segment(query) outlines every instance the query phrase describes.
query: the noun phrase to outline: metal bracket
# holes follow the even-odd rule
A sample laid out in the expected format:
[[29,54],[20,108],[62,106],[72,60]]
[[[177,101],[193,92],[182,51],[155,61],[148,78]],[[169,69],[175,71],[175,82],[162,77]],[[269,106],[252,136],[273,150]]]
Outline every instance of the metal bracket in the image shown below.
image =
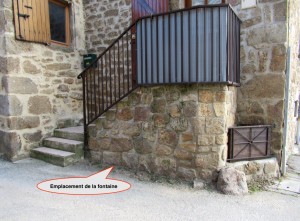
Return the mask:
[[20,17],[23,17],[25,20],[30,17],[28,14],[24,14],[18,13],[19,18]]

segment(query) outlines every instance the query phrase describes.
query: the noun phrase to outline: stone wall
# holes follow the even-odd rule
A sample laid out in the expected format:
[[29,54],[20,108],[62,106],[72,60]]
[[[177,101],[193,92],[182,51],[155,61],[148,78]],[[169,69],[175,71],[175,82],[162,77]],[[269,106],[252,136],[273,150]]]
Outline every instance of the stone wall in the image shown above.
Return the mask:
[[240,171],[245,173],[246,177],[248,183],[252,181],[267,180],[271,180],[275,178],[279,178],[280,176],[279,168],[277,159],[275,158],[271,158],[267,159],[250,161],[244,161],[231,163],[227,163],[226,167],[232,167]]
[[4,6],[5,17],[4,21],[0,10],[0,27],[4,24],[5,32],[0,28],[0,40],[5,35],[5,43],[0,44],[7,48],[3,57],[2,46],[0,50],[1,65],[7,63],[7,67],[2,75],[0,91],[0,126],[1,148],[5,153],[6,157],[13,160],[28,156],[30,149],[38,146],[43,137],[50,136],[54,128],[63,125],[63,121],[70,118],[77,122],[82,118],[82,92],[81,81],[75,78],[81,71],[81,53],[85,50],[84,35],[84,23],[82,5],[81,1],[73,1],[72,6],[72,46],[68,48],[57,46],[47,46],[40,44],[19,41],[15,40],[13,19],[12,4],[12,0],[0,0],[0,5]]
[[[132,21],[131,6],[131,0],[106,0],[102,1],[92,0],[83,0],[85,16],[86,23],[85,27],[86,39],[86,47],[89,53],[95,53],[99,55],[102,52],[128,27],[129,27]],[[184,7],[184,0],[170,0],[170,10],[175,10]]]
[[132,18],[131,11],[131,0],[105,0],[101,1],[95,0],[84,0],[83,3],[84,4],[85,20],[86,47],[89,53],[94,53],[99,54],[105,50],[126,28],[130,26]]
[[282,146],[282,142],[284,114],[284,100],[285,78],[287,51],[286,43],[287,39],[286,12],[286,0],[258,0],[257,7],[244,10],[241,10],[240,0],[228,0],[242,21],[241,36],[241,86],[238,91],[237,124],[274,124],[275,127],[272,134],[272,152],[280,156]]
[[110,111],[96,121],[89,129],[89,145],[91,158],[94,162],[109,165],[123,166],[135,171],[145,171],[149,173],[168,176],[174,178],[181,178],[189,181],[198,178],[208,181],[214,180],[219,169],[225,165],[227,157],[227,128],[234,125],[236,106],[236,88],[218,85],[210,86],[205,85],[175,86],[166,86],[140,88],[116,105],[116,109]]
[[[4,6],[3,1],[0,1],[0,83],[2,78],[6,73],[7,66],[5,57],[6,53],[5,40],[4,36],[5,32],[5,26],[6,22],[5,21],[5,17]],[[3,102],[2,100],[6,98],[7,100],[7,96],[5,92],[0,88],[0,116],[4,114],[4,108]],[[2,142],[1,140],[0,144],[0,156],[3,152],[4,154],[4,145],[1,144]],[[2,139],[1,129],[2,131],[3,127],[0,120],[0,136]]]
[[290,0],[288,4],[289,10],[289,18],[288,22],[289,26],[288,34],[288,38],[290,50],[290,78],[289,101],[288,118],[287,143],[286,147],[287,155],[291,154],[295,143],[295,139],[297,131],[297,120],[294,114],[295,112],[295,101],[299,101],[300,85],[300,75],[299,77],[300,69],[300,56],[299,58],[300,50],[299,44],[300,36],[300,23],[299,19],[300,15],[300,2],[297,0]]

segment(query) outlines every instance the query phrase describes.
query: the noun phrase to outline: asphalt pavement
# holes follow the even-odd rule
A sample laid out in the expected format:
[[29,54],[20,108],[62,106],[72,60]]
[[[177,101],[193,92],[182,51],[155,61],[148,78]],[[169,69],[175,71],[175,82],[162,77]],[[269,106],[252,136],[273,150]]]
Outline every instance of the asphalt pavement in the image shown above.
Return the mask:
[[300,220],[300,195],[290,195],[269,191],[257,192],[244,196],[227,196],[219,193],[214,190],[195,190],[184,184],[175,184],[159,183],[148,181],[140,181],[129,173],[120,170],[112,173],[109,177],[129,182],[132,186],[130,190],[121,193],[96,196],[73,196],[53,194],[41,191],[35,187],[37,183],[48,179],[90,175],[101,170],[100,166],[92,166],[87,163],[82,163],[64,168],[52,165],[33,159],[27,159],[12,163],[0,159],[0,221],[31,221],[40,220],[44,221],[65,220],[79,221],[118,220],[168,221],[181,220],[185,221],[192,220],[213,220],[244,221],[248,220],[279,221],[285,220],[292,221]]

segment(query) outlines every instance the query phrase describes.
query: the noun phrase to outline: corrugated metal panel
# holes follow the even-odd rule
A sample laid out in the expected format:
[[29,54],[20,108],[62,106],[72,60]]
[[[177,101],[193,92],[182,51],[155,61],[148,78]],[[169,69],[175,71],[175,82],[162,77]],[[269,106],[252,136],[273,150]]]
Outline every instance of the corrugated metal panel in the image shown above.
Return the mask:
[[228,37],[227,24],[227,19],[228,7],[210,7],[208,8],[199,8],[151,18],[144,19],[137,23],[137,70],[138,84],[184,83],[203,82],[226,82],[227,64],[227,41]]

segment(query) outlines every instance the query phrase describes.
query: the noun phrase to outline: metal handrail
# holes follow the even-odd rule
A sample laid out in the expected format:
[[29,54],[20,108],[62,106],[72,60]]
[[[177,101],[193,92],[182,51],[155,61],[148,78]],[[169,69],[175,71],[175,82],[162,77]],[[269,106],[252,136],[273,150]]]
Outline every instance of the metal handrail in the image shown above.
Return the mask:
[[[220,4],[216,5],[197,6],[186,9],[182,9],[170,12],[156,14],[139,18],[133,23],[96,58],[83,72],[78,75],[77,79],[82,79],[83,89],[83,109],[85,142],[85,146],[87,149],[87,127],[116,104],[127,96],[139,86],[159,84],[159,82],[147,84],[147,82],[136,84],[134,80],[133,82],[135,71],[138,71],[138,61],[134,62],[132,60],[132,56],[137,50],[137,44],[132,44],[133,32],[137,27],[147,20],[157,20],[162,17],[168,17],[173,14],[205,8],[206,9],[210,8],[223,7],[230,9],[227,19],[229,24],[227,28],[228,33],[227,46],[227,53],[226,82],[203,82],[206,83],[226,83],[232,85],[239,85],[239,65],[235,67],[234,63],[239,63],[239,58],[232,58],[232,56],[238,56],[239,50],[235,41],[239,41],[239,34],[237,37],[237,31],[239,31],[239,24],[238,28],[234,29],[234,26],[241,23],[240,19],[235,14],[229,4]],[[147,47],[140,50],[138,54],[148,53],[142,50],[147,50]],[[165,84],[175,84],[172,82],[162,82]],[[187,82],[175,82],[178,84]],[[234,40],[229,38],[234,37]],[[138,82],[139,79],[134,79]]]

